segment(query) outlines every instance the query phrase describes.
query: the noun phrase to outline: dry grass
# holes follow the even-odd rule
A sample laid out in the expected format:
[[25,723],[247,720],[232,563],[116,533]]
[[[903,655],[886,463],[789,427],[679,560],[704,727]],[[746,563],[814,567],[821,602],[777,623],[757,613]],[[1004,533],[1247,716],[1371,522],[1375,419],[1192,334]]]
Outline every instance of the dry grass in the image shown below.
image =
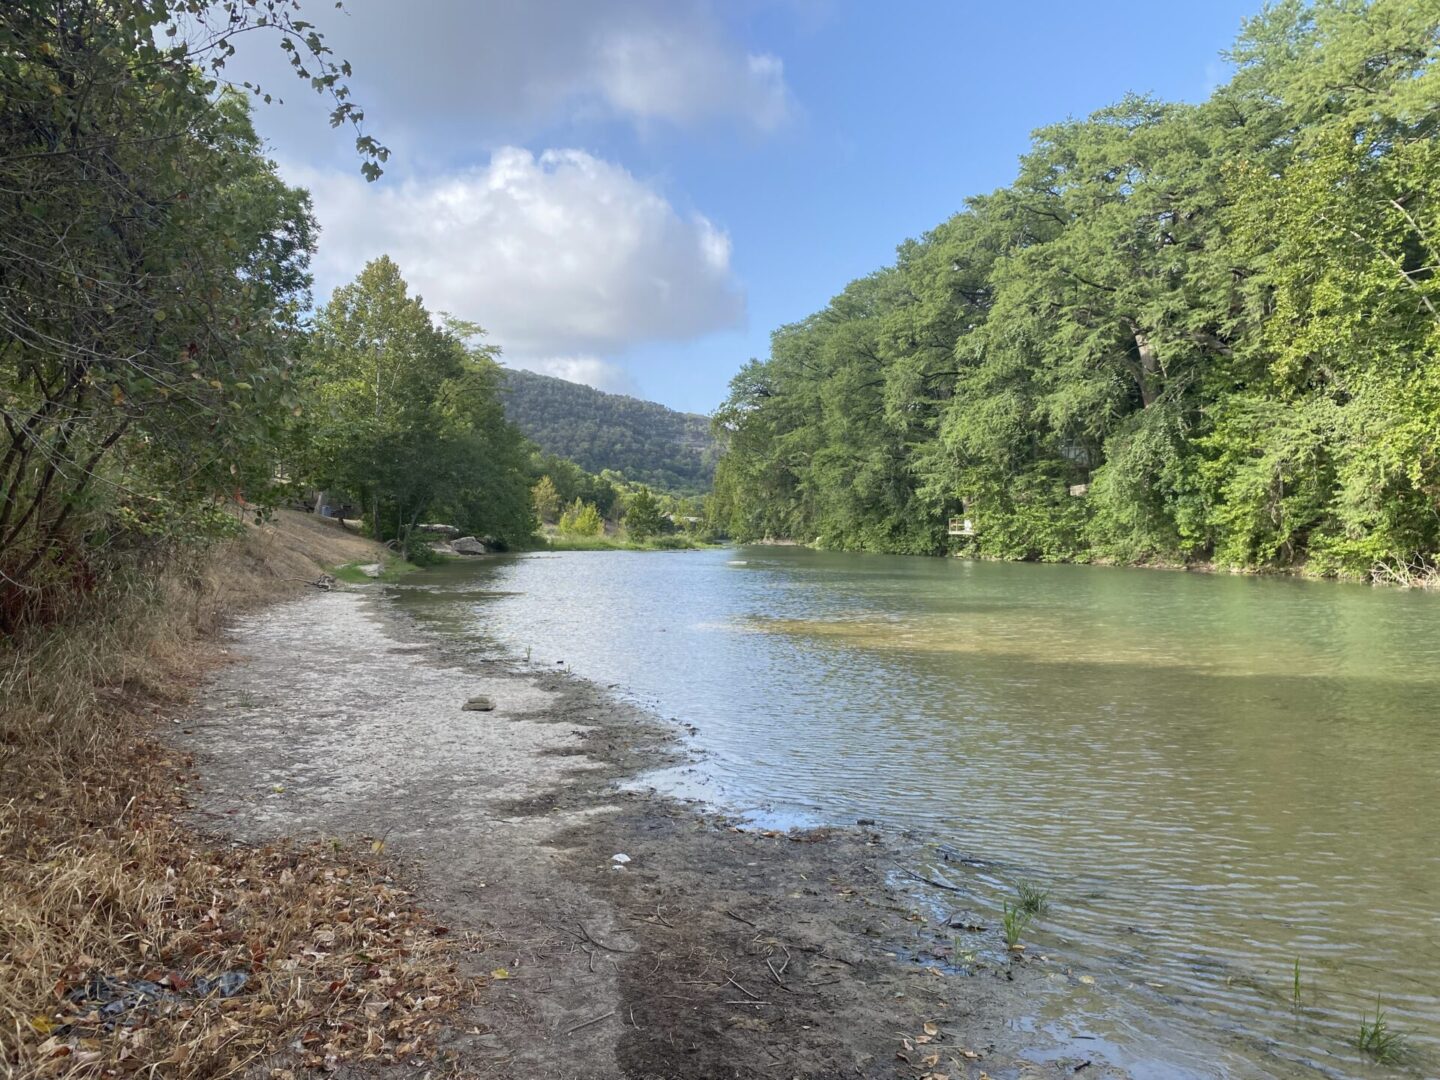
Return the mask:
[[[177,566],[74,614],[67,624],[0,653],[0,1055],[0,1072],[13,1076],[71,1077],[127,1074],[206,1077],[330,1067],[347,1060],[404,1060],[427,1057],[438,1019],[462,998],[442,929],[426,919],[388,869],[380,846],[360,838],[306,846],[236,847],[198,837],[185,821],[183,794],[190,762],[152,738],[156,716],[175,709],[215,657],[205,636],[234,611],[299,590],[330,564],[377,557],[374,545],[299,515],[286,515],[199,561]],[[164,987],[164,997],[115,1017],[102,1016],[85,990],[99,976],[128,987],[141,978]],[[233,997],[197,995],[196,978],[243,971],[245,988]]]

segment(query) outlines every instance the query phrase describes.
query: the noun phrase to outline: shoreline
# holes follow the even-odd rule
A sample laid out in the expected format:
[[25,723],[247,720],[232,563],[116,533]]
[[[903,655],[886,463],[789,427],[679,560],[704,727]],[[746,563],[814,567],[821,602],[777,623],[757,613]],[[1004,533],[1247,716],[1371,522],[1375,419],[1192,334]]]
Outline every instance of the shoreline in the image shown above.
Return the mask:
[[[243,620],[229,636],[238,661],[218,674],[178,744],[196,756],[195,820],[208,831],[248,845],[287,835],[376,836],[413,872],[417,902],[465,942],[459,970],[479,988],[477,1004],[463,1008],[438,1044],[453,1065],[475,1075],[607,1077],[730,1076],[1020,1076],[1064,1064],[1101,1078],[1126,1075],[1093,1054],[1021,1028],[1040,991],[1079,977],[1043,954],[1007,957],[996,926],[958,930],[928,914],[931,906],[896,871],[925,864],[920,840],[875,827],[823,828],[787,833],[747,825],[724,812],[620,785],[684,761],[677,728],[571,674],[527,670],[514,657],[472,656],[457,643],[439,642],[395,615],[369,590],[308,597]],[[460,705],[477,688],[495,704],[493,712],[461,712]],[[953,955],[961,936],[970,941],[964,961]],[[979,927],[978,919],[958,912],[960,927]]]
[[1414,580],[1381,580],[1378,570],[1363,578],[1310,572],[1307,567],[1248,567],[1220,565],[1209,559],[1186,562],[1151,561],[1124,561],[1100,558],[1085,561],[1073,559],[1011,559],[958,552],[932,553],[889,552],[825,547],[803,541],[777,538],[766,538],[744,541],[732,540],[715,546],[746,547],[797,547],[821,553],[971,561],[1023,565],[1063,565],[1132,570],[1162,571],[1208,575],[1260,578],[1423,591],[1440,591],[1440,573],[1416,573]]

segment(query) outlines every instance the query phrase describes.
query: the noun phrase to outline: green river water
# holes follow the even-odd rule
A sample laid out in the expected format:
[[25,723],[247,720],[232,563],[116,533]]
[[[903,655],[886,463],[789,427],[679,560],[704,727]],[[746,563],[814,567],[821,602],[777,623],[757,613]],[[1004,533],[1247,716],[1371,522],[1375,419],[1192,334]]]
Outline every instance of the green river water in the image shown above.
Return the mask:
[[[1051,911],[1031,930],[1032,948],[1094,979],[1038,999],[1025,1023],[1063,1040],[1082,1040],[1143,1078],[1440,1076],[1440,597],[1325,583],[1134,570],[818,553],[798,548],[761,547],[694,553],[554,553],[453,564],[415,576],[392,595],[423,626],[569,667],[695,728],[701,764],[654,782],[779,821],[847,822],[861,816],[914,831],[951,851],[932,868],[969,894],[930,897],[993,917],[1020,879],[1051,889]],[[1398,1067],[1369,1064],[1352,1046],[1361,1015],[1379,1002],[1392,1026],[1407,1033],[1408,1056]]]

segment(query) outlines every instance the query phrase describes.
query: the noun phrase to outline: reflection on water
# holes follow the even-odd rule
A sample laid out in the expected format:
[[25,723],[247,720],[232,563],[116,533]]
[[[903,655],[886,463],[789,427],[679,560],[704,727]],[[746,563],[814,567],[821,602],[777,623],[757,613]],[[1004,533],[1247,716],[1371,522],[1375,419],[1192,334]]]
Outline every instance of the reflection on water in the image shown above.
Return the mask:
[[[575,553],[448,566],[410,579],[398,600],[438,632],[492,638],[511,650],[620,687],[662,713],[695,724],[716,780],[736,806],[765,801],[838,821],[861,816],[912,827],[993,864],[987,869],[940,866],[992,910],[1019,876],[1049,885],[1054,905],[1035,935],[1040,945],[1096,974],[1094,986],[1063,978],[1035,1011],[1040,1028],[1097,1039],[1141,1076],[1393,1076],[1362,1061],[1351,1045],[1362,1011],[1380,1002],[1415,1051],[1402,1074],[1434,1075],[1440,1055],[1440,714],[1440,598],[1329,584],[1063,566],[1024,566],[752,548],[736,553]],[[1208,1044],[1204,1053],[1182,1049],[1181,1031]],[[1295,960],[1301,965],[1301,1004],[1292,1003]]]

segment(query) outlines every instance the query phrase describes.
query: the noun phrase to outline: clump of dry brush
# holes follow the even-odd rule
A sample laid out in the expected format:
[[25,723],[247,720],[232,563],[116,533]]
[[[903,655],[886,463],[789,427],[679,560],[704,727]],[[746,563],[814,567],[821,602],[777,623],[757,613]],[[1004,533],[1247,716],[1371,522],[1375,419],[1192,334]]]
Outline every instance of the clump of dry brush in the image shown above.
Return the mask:
[[[466,996],[445,930],[420,912],[378,844],[364,838],[243,848],[199,836],[185,817],[184,787],[192,775],[187,757],[154,739],[156,716],[174,705],[197,675],[196,632],[224,615],[231,593],[256,591],[234,576],[178,567],[157,580],[25,640],[0,645],[0,1074],[47,1077],[155,1074],[177,1077],[285,1074],[360,1060],[395,1061],[429,1058],[439,1024]],[[251,549],[229,567],[264,568]]]

